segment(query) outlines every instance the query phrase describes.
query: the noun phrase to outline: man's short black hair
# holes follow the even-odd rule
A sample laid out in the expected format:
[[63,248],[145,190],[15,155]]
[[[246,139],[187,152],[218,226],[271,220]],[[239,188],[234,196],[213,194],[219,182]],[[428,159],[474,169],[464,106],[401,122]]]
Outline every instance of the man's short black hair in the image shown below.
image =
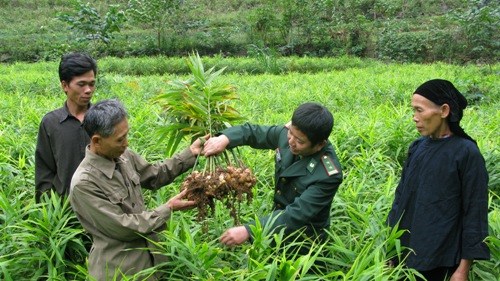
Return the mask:
[[97,77],[97,64],[95,60],[89,55],[85,53],[69,53],[62,56],[59,66],[59,77],[60,81],[64,81],[70,83],[75,76],[79,76],[92,70]]
[[313,146],[323,141],[327,140],[332,130],[334,121],[332,113],[325,107],[319,104],[310,102],[300,105],[294,112],[292,118],[292,125],[298,128],[301,132],[305,134]]

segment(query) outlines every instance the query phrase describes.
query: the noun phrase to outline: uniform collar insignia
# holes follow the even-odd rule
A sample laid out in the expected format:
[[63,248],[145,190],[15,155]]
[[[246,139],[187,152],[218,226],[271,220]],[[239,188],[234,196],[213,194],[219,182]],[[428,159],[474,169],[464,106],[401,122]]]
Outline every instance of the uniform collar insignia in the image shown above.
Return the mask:
[[314,173],[313,172],[316,166],[318,161],[314,158],[311,158],[311,159],[307,167],[307,169],[310,173]]

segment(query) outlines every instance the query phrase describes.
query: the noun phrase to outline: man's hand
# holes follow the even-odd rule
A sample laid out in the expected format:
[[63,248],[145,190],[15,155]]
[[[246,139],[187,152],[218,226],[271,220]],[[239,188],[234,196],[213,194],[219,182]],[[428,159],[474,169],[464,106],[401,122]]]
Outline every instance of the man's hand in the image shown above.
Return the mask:
[[207,135],[198,138],[190,145],[190,149],[193,155],[197,156],[198,155],[202,152],[204,143],[210,138],[210,135],[207,134]]
[[191,201],[183,200],[183,199],[186,195],[188,191],[189,190],[185,189],[184,190],[170,199],[168,200],[167,205],[172,211],[182,210],[191,209],[195,207],[196,205],[196,201]]
[[204,145],[203,153],[206,157],[219,154],[220,153],[224,150],[229,143],[229,139],[225,135],[221,135],[216,137],[212,137],[207,140]]
[[229,246],[239,245],[243,243],[249,239],[249,234],[245,227],[243,226],[236,226],[238,227],[233,227],[225,231],[221,237],[219,239],[222,244]]

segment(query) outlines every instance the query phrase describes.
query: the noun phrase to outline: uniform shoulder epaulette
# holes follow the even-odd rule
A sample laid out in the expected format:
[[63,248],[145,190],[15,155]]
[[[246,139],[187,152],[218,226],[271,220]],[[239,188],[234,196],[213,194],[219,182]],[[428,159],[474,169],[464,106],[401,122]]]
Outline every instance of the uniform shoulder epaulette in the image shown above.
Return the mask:
[[321,158],[321,160],[326,172],[329,176],[334,175],[339,173],[339,171],[335,165],[332,159],[327,155],[323,155]]

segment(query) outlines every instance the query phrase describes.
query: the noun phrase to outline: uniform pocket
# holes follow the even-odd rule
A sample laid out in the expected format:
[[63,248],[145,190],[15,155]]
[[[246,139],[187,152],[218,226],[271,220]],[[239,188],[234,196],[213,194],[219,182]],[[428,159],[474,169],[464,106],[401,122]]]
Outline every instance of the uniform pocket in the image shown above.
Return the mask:
[[297,182],[292,182],[290,186],[290,190],[288,190],[287,195],[287,199],[289,202],[293,202],[295,198],[300,196],[307,188]]
[[120,189],[119,189],[111,191],[106,194],[108,197],[110,202],[114,204],[123,204],[128,196],[128,193],[126,189],[124,188]]
[[134,173],[130,178],[130,180],[134,186],[140,186],[140,178],[138,174]]

